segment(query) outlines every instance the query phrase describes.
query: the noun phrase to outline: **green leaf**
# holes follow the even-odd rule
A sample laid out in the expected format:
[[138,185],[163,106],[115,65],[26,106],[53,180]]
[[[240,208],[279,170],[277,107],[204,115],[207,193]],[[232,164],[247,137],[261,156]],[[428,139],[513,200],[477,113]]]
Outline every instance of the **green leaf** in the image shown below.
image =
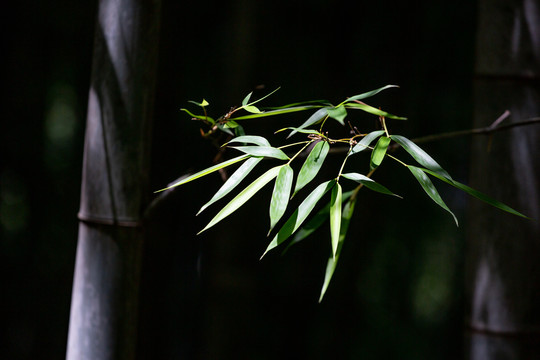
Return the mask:
[[378,89],[374,90],[364,93],[350,97],[345,101],[348,102],[356,100],[360,100],[373,96],[386,89],[396,87],[400,87],[396,85],[387,85]]
[[268,94],[257,100],[250,103],[248,104],[251,105],[252,105],[261,101],[265,99],[270,96],[276,92],[281,88],[279,87],[277,88]]
[[529,219],[527,216],[517,211],[503,203],[499,201],[494,199],[483,193],[468,186],[454,180],[442,176],[436,172],[426,169],[421,169],[425,172],[453,186],[486,203],[499,209],[514,215]]
[[248,103],[250,98],[253,93],[254,92],[250,92],[243,100],[242,102],[242,106],[246,106]]
[[347,114],[346,108],[343,106],[338,106],[336,107],[327,109],[328,116],[336,120],[342,125],[344,125],[344,119],[346,118]]
[[305,161],[298,175],[293,196],[306,185],[311,181],[312,181],[319,171],[329,151],[330,145],[325,141],[319,141],[313,148],[308,156]]
[[259,191],[263,187],[277,176],[282,166],[278,166],[273,168],[272,168],[262,175],[252,183],[249,185],[226,205],[209,223],[207,226],[198,233],[199,234],[215,225],[238,209],[240,207]]
[[[329,220],[330,202],[328,202],[322,209],[318,211],[315,215],[296,231],[290,242],[287,246],[283,253],[285,253],[291,246],[296,244],[306,238],[314,232],[327,221]],[[342,203],[346,202],[356,190],[352,190],[342,194]]]
[[402,197],[394,193],[389,190],[384,186],[376,182],[370,178],[364,175],[357,173],[347,173],[342,175],[342,177],[356,182],[361,184],[365,186],[371,190],[384,194],[395,196],[399,198],[403,198]]
[[451,180],[452,179],[450,175],[429,155],[417,145],[413,142],[405,137],[397,135],[391,135],[390,138],[400,145],[420,164],[428,169],[433,171],[444,177]]
[[321,136],[323,135],[318,131],[313,129],[304,129],[293,127],[287,127],[278,130],[274,133],[284,132],[283,131],[289,130],[293,130],[296,132],[308,134],[317,134]]
[[212,125],[215,124],[215,120],[212,118],[208,116],[202,115],[197,115],[192,113],[188,110],[184,108],[180,109],[180,110],[185,112],[193,118],[201,120],[210,122]]
[[253,156],[261,156],[275,158],[282,160],[288,160],[289,158],[282,150],[277,148],[266,146],[237,146],[233,147],[230,147],[246,153]]
[[339,241],[341,224],[342,190],[341,185],[337,182],[332,191],[331,195],[330,210],[330,227],[331,237],[333,256],[335,258],[337,251]]
[[[331,109],[331,107],[325,107],[318,110],[309,117],[298,129],[303,129],[308,127],[322,120],[327,116],[328,116],[328,109]],[[287,139],[288,138],[295,134],[298,130],[294,130],[288,135]]]
[[227,180],[210,200],[203,206],[201,208],[197,214],[199,214],[212,204],[225,196],[237,186],[255,167],[264,157],[252,157],[245,161]]
[[346,103],[344,106],[349,109],[355,109],[362,110],[369,113],[380,116],[385,116],[383,117],[399,120],[407,120],[407,118],[394,115],[371,106],[363,103]]
[[284,214],[288,204],[292,185],[293,177],[294,173],[292,168],[288,165],[283,165],[276,179],[270,205],[270,219],[271,223],[269,232],[271,231]]
[[376,168],[380,165],[383,160],[386,153],[391,140],[390,138],[385,136],[386,137],[380,137],[371,155],[371,158],[370,167],[372,170]]
[[259,118],[272,116],[286,114],[295,112],[308,110],[322,107],[319,105],[307,105],[305,106],[300,106],[275,110],[268,111],[256,114],[243,115],[238,117],[230,118],[230,120],[243,120]]
[[319,299],[319,303],[321,302],[327,290],[336,268],[342,249],[345,238],[349,227],[350,221],[354,212],[356,202],[356,198],[353,198],[345,204],[343,210],[340,233],[339,241],[337,251],[335,256],[330,256],[327,263],[324,280]]
[[220,131],[224,132],[229,135],[234,136],[234,134],[229,127],[225,124],[219,124],[218,122],[217,126]]
[[415,167],[410,165],[406,167],[408,167],[411,172],[420,184],[424,190],[434,202],[447,211],[452,215],[455,221],[457,226],[459,226],[458,221],[456,217],[453,213],[447,206],[440,196],[438,192],[433,184],[429,178],[424,172],[421,168]]
[[204,176],[238,162],[249,158],[249,155],[243,155],[223,162],[198,172],[171,185],[165,188],[161,189],[155,192],[161,192],[197,179]]
[[385,133],[385,131],[383,130],[377,130],[379,131],[374,131],[369,133],[365,136],[363,137],[361,141],[356,144],[353,148],[349,156],[362,151],[366,149],[370,146],[371,142],[373,141]]
[[311,100],[307,101],[299,102],[283,105],[284,106],[274,107],[265,107],[266,109],[270,109],[272,110],[288,108],[300,106],[311,105],[315,105],[318,107],[332,106],[332,105],[329,101],[325,100]]
[[208,106],[209,104],[204,98],[201,103],[194,101],[191,100],[187,102],[189,102],[192,103],[198,106],[203,107]]
[[290,237],[302,224],[310,214],[317,203],[325,193],[333,187],[335,183],[335,180],[331,180],[321,184],[310,193],[299,206],[275,236],[268,246],[261,258],[269,251],[282,243]]
[[265,146],[269,147],[271,146],[268,140],[265,138],[261,136],[247,135],[243,135],[245,136],[239,136],[234,138],[227,143],[222,146],[224,146],[229,144],[230,143],[235,143],[253,144],[261,146]]
[[240,125],[238,125],[238,126],[234,128],[234,132],[237,137],[241,136],[245,136],[245,132],[243,127]]
[[262,113],[256,106],[250,105],[246,105],[242,108],[248,112],[257,114]]

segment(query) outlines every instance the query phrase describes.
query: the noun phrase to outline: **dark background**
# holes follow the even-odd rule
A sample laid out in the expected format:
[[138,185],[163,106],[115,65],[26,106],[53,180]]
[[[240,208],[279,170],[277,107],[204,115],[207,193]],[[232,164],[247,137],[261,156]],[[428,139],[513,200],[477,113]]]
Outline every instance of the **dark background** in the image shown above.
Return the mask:
[[[265,189],[230,219],[200,236],[195,236],[220,206],[214,206],[195,218],[195,214],[220,186],[218,175],[187,185],[151,217],[143,265],[139,349],[140,359],[177,358],[219,359],[330,358],[350,359],[417,358],[456,359],[462,356],[463,318],[462,267],[466,198],[441,184],[440,193],[462,222],[458,229],[449,215],[429,201],[412,177],[399,167],[389,164],[377,172],[376,180],[405,197],[403,201],[364,191],[360,199],[334,280],[322,304],[317,303],[329,249],[328,229],[280,257],[279,250],[258,261],[267,244],[267,205],[271,189]],[[164,0],[163,4],[150,191],[159,189],[182,174],[210,166],[216,148],[199,136],[199,125],[178,110],[192,100],[207,99],[215,117],[226,112],[257,86],[265,86],[254,94],[259,97],[281,85],[281,90],[262,104],[270,106],[312,99],[327,99],[335,103],[349,96],[390,84],[401,85],[371,98],[369,104],[409,118],[407,124],[390,122],[391,131],[412,137],[470,127],[476,10],[474,2],[394,1],[349,2],[343,1],[227,1],[185,2]],[[57,359],[65,356],[75,255],[83,141],[97,2],[19,1],[2,15],[3,75],[0,193],[0,265],[2,272],[0,359]],[[456,179],[467,183],[469,139],[454,139],[424,146]],[[248,133],[264,132],[273,143],[284,140],[272,130],[300,123],[303,117],[269,119],[266,124],[244,123]],[[358,158],[359,172],[365,172],[368,158]]]

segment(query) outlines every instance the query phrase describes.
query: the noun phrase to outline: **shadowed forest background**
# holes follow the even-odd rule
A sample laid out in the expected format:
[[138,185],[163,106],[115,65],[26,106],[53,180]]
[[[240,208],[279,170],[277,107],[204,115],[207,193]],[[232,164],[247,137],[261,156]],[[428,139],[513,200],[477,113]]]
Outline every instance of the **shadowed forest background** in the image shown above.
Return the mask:
[[[453,359],[461,357],[464,339],[463,282],[463,249],[467,226],[465,195],[440,185],[441,194],[462,223],[457,229],[451,217],[431,203],[410,175],[392,166],[377,173],[376,179],[405,198],[398,200],[367,192],[362,193],[334,279],[322,304],[317,303],[330,246],[327,229],[280,257],[280,250],[258,261],[267,244],[269,187],[223,224],[197,237],[218,206],[196,217],[196,212],[214,193],[222,182],[218,174],[186,185],[152,215],[146,241],[142,270],[138,359],[273,359],[277,358],[402,359]],[[472,127],[472,94],[476,24],[476,5],[471,1],[432,2],[377,1],[354,3],[343,1],[227,1],[184,2],[163,0],[159,60],[153,128],[151,190],[158,190],[181,175],[210,166],[217,149],[199,135],[199,125],[179,110],[190,100],[208,99],[212,115],[223,115],[253,89],[257,98],[281,85],[281,89],[261,105],[273,106],[313,99],[327,99],[335,103],[349,96],[390,84],[401,86],[373,97],[368,103],[409,119],[406,123],[389,122],[391,130],[412,137]],[[4,48],[1,148],[0,201],[2,292],[0,352],[1,359],[59,359],[65,356],[77,236],[82,157],[97,1],[73,2],[63,0],[52,3],[34,1],[13,3],[2,33]],[[468,183],[470,138],[459,138],[424,145],[427,150],[459,181]],[[246,133],[265,133],[272,142],[272,130],[291,125],[291,118],[274,118],[262,124],[245,122]]]

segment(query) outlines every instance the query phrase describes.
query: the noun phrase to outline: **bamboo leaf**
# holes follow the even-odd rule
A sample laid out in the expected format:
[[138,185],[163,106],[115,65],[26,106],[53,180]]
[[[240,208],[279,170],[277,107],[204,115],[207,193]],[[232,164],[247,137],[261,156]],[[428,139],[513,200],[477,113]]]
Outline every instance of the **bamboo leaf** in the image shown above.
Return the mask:
[[298,175],[293,196],[301,189],[311,181],[312,181],[319,171],[329,151],[330,145],[325,141],[319,141],[313,148],[308,156],[305,161]]
[[372,170],[376,168],[380,165],[384,158],[386,154],[388,146],[389,145],[391,140],[390,138],[385,136],[386,137],[380,137],[371,155],[370,167]]
[[337,252],[335,256],[330,256],[327,263],[324,280],[319,299],[319,303],[321,302],[327,290],[336,268],[342,249],[345,238],[349,227],[350,221],[354,212],[356,202],[356,198],[353,198],[344,205],[343,211],[342,218],[339,241]]
[[262,113],[245,115],[232,118],[229,119],[234,121],[259,118],[272,116],[286,114],[295,112],[308,110],[321,107],[321,105],[306,105],[304,106],[300,106],[280,109],[263,112]]
[[277,130],[275,133],[277,133],[288,130],[293,130],[300,133],[311,134],[317,134],[322,136],[322,135],[319,131],[312,129],[304,129],[293,127],[288,127]]
[[251,113],[258,114],[262,113],[256,106],[250,105],[247,105],[243,106],[243,109]]
[[453,213],[447,206],[440,196],[437,190],[429,178],[424,172],[421,168],[416,167],[409,165],[408,167],[411,172],[420,184],[424,190],[433,201],[441,207],[450,213],[454,219],[457,226],[459,226],[458,221],[456,217]]
[[249,100],[253,93],[254,92],[250,92],[243,100],[242,102],[242,106],[246,106],[248,104]]
[[276,92],[281,88],[279,87],[277,88],[268,94],[264,96],[257,100],[250,103],[248,104],[251,105],[252,105],[261,101],[267,98]]
[[208,116],[202,115],[198,115],[194,114],[188,110],[184,108],[181,108],[180,110],[185,112],[193,118],[210,122],[212,125],[215,124],[215,120],[212,118]]
[[374,131],[369,133],[365,136],[363,137],[361,141],[356,144],[353,148],[349,156],[362,151],[366,149],[370,146],[371,142],[373,141],[385,133],[385,131],[383,130],[377,130],[379,131]]
[[386,89],[396,87],[400,87],[396,85],[387,85],[378,89],[374,90],[364,93],[350,97],[345,101],[348,102],[356,100],[360,100],[373,96]]
[[[314,215],[311,219],[307,221],[305,225],[301,226],[295,233],[287,247],[284,251],[285,252],[293,245],[298,243],[306,238],[314,232],[327,221],[329,220],[330,202],[328,202],[325,206]],[[342,203],[346,202],[351,196],[355,192],[352,190],[347,192],[343,193],[342,198]]]
[[266,146],[237,146],[233,147],[230,147],[238,150],[253,156],[261,156],[274,158],[282,160],[288,160],[289,158],[283,151],[277,148]]
[[290,217],[275,236],[268,246],[261,258],[269,251],[282,243],[286,240],[299,228],[309,215],[322,196],[335,185],[335,180],[331,180],[321,184],[311,192]]
[[426,169],[421,169],[425,172],[453,186],[486,203],[499,209],[512,214],[518,216],[528,219],[531,219],[523,214],[517,211],[505,204],[499,201],[492,198],[485,194],[466,185],[454,180],[449,179],[441,175],[436,172]]
[[223,145],[223,146],[227,145],[231,143],[238,143],[253,144],[261,146],[265,146],[269,147],[271,146],[268,140],[261,136],[246,135],[242,136],[239,136],[234,138],[227,143]]
[[[318,110],[309,117],[298,129],[303,129],[308,127],[322,120],[327,116],[328,116],[328,109],[331,109],[331,107],[325,107]],[[288,138],[295,134],[298,130],[294,130],[288,135],[287,139]]]
[[279,166],[272,168],[262,175],[252,183],[249,185],[226,205],[209,223],[206,227],[199,232],[199,234],[215,225],[235,211],[245,203],[263,187],[277,176],[282,166]]
[[385,116],[383,117],[399,120],[407,120],[407,118],[394,115],[371,106],[363,103],[346,103],[344,106],[348,109],[355,109],[362,110],[369,113],[380,116]]
[[342,177],[356,182],[361,184],[365,186],[371,190],[384,194],[395,196],[399,198],[403,198],[389,190],[384,186],[376,182],[370,178],[364,175],[357,173],[347,173],[342,175]]
[[287,164],[282,167],[276,179],[270,205],[270,217],[271,223],[269,232],[271,231],[284,214],[288,204],[291,191],[292,184],[293,178],[293,169]]
[[344,119],[346,118],[347,114],[346,108],[343,106],[338,106],[336,107],[327,109],[328,116],[336,120],[342,125],[344,125]]
[[219,124],[218,122],[217,126],[219,130],[228,134],[229,135],[234,136],[234,134],[229,127],[225,124]]
[[223,162],[198,172],[171,185],[165,188],[161,189],[155,192],[161,192],[170,189],[174,187],[179,186],[214,172],[226,167],[243,160],[249,158],[249,155],[243,155]]
[[331,237],[333,256],[335,258],[337,252],[340,234],[341,223],[342,197],[342,189],[340,184],[336,183],[332,190],[331,196],[330,215],[330,227]]
[[405,137],[397,135],[391,135],[390,138],[400,145],[420,164],[428,169],[433,171],[448,179],[452,180],[451,176],[429,155],[417,145],[413,142]]
[[204,98],[201,103],[191,100],[187,102],[189,102],[201,107],[204,107],[209,105],[209,104]]
[[329,101],[325,100],[310,100],[308,101],[299,102],[283,105],[284,106],[274,107],[264,107],[267,109],[273,110],[282,109],[300,106],[310,105],[314,105],[317,107],[331,106],[332,105]]
[[225,196],[237,186],[255,167],[264,157],[252,157],[245,161],[227,180],[210,200],[206,204],[202,206],[197,215],[199,214],[212,204]]

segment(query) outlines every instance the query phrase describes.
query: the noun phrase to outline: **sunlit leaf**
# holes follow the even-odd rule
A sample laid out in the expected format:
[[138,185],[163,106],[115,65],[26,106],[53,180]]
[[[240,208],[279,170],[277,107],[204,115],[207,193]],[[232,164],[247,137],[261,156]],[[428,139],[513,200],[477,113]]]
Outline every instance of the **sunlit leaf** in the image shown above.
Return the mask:
[[339,107],[329,108],[327,110],[328,116],[336,120],[342,125],[344,125],[344,119],[346,118],[347,114],[346,108],[343,106],[337,106]]
[[370,168],[373,169],[377,168],[381,163],[385,157],[388,146],[390,143],[391,139],[389,137],[383,136],[385,137],[380,137],[371,155]]
[[279,87],[277,88],[268,94],[264,96],[257,100],[250,103],[248,104],[252,105],[261,101],[265,99],[270,96],[276,92],[281,88]]
[[271,231],[284,214],[288,204],[292,186],[293,176],[293,169],[288,165],[283,165],[276,179],[270,205],[270,231]]
[[321,184],[310,193],[299,206],[278,232],[268,246],[261,258],[269,251],[282,243],[290,237],[302,224],[310,214],[317,203],[325,193],[333,187],[335,183],[335,180],[331,180]]
[[235,117],[229,120],[244,120],[251,119],[260,118],[291,113],[308,110],[316,108],[320,108],[322,106],[314,105],[308,105],[304,106],[300,106],[275,110],[268,111],[256,114],[252,114]]
[[272,168],[262,175],[249,185],[226,205],[209,223],[206,227],[199,232],[199,234],[215,225],[238,209],[240,207],[259,191],[263,187],[277,176],[282,166],[279,166]]
[[368,133],[366,136],[363,137],[361,141],[356,144],[353,148],[350,154],[351,155],[362,151],[368,148],[373,141],[385,133],[385,131],[383,130],[379,130]]
[[288,160],[289,158],[282,150],[277,148],[266,146],[234,146],[233,148],[253,156],[261,156],[275,158],[282,160]]
[[322,136],[322,134],[320,134],[320,132],[314,129],[304,129],[293,127],[288,127],[277,130],[275,133],[283,132],[284,131],[289,130],[293,130],[296,132],[307,134],[318,134]]
[[226,128],[233,129],[239,126],[239,124],[237,122],[233,121],[228,121],[222,125]]
[[[298,129],[303,129],[308,127],[323,120],[327,115],[328,117],[328,110],[332,107],[325,107],[318,110],[309,117],[303,124],[298,127]],[[288,138],[295,134],[298,130],[294,130],[288,135],[287,139]]]
[[182,185],[191,181],[195,180],[199,178],[226,167],[243,160],[249,158],[249,155],[243,155],[220,163],[204,170],[200,171],[169,186],[160,190],[156,191],[156,193],[170,189],[177,186]]
[[242,106],[244,107],[242,108],[248,112],[257,114],[262,113],[256,106],[251,105]]
[[420,164],[428,169],[433,171],[451,180],[452,179],[450,175],[429,155],[416,144],[412,141],[403,136],[397,135],[391,135],[390,138],[400,145]]
[[330,226],[332,249],[334,258],[335,258],[337,251],[339,240],[340,231],[341,225],[341,221],[342,199],[341,201],[342,193],[341,184],[337,183],[332,190],[331,196],[330,209]]
[[365,186],[371,190],[384,194],[395,196],[399,198],[403,198],[402,197],[394,193],[389,190],[384,186],[376,182],[370,178],[364,175],[357,173],[347,173],[342,175],[342,177],[356,182],[361,184]]
[[420,184],[424,190],[434,202],[447,211],[451,214],[454,219],[457,226],[459,226],[458,221],[456,217],[453,213],[447,206],[440,196],[437,190],[429,178],[424,172],[421,168],[416,167],[408,165],[408,167],[411,172]]
[[436,172],[432,171],[428,169],[421,169],[425,172],[453,186],[486,203],[499,209],[512,214],[518,216],[529,219],[527,216],[517,211],[503,203],[499,201],[494,199],[483,193],[468,186],[454,180],[442,176]]
[[350,223],[354,210],[356,202],[356,198],[353,198],[345,204],[343,210],[340,233],[338,246],[337,251],[335,256],[330,256],[328,260],[325,272],[325,276],[319,299],[319,303],[321,302],[327,290],[336,268],[342,249],[343,245]]
[[293,196],[301,189],[311,181],[312,181],[319,171],[329,151],[330,145],[325,141],[319,141],[313,148],[308,156],[305,161],[298,175]]
[[373,96],[386,89],[396,87],[400,87],[396,85],[387,85],[378,89],[374,90],[364,93],[350,97],[345,101],[348,102],[356,100],[360,100]]
[[225,196],[237,186],[255,167],[264,157],[252,157],[245,161],[227,180],[216,193],[209,202],[202,206],[197,215],[199,214],[212,204]]
[[399,120],[407,120],[407,118],[394,115],[371,106],[363,103],[359,103],[353,102],[355,103],[346,103],[344,106],[348,109],[355,109],[362,110],[369,113],[380,116],[385,116],[383,117]]
[[198,115],[194,114],[188,110],[184,108],[180,109],[180,110],[185,112],[193,118],[195,118],[201,120],[207,121],[212,124],[215,124],[215,120],[212,118],[208,116],[202,115]]
[[231,143],[238,143],[251,144],[270,147],[271,146],[268,140],[265,138],[261,136],[247,135],[243,136],[239,136],[234,138],[224,145],[224,146]]
[[243,100],[242,102],[242,106],[246,106],[248,103],[250,98],[253,93],[254,92],[250,92]]
[[189,102],[201,107],[204,107],[209,105],[209,104],[204,98],[201,103],[191,100],[187,102]]

